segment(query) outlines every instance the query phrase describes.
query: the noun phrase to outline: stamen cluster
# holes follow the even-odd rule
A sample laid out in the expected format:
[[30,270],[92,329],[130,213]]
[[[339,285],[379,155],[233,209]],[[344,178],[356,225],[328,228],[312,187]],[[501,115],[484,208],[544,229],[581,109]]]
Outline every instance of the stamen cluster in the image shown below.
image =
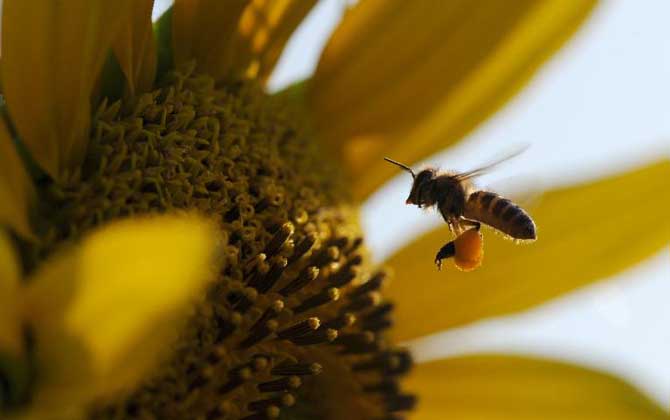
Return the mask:
[[169,362],[140,388],[116,402],[102,403],[91,411],[91,418],[172,418],[239,419],[290,418],[357,418],[386,418],[414,407],[415,397],[399,391],[398,378],[412,367],[408,352],[393,347],[384,338],[384,331],[390,327],[393,304],[385,301],[379,293],[388,275],[383,270],[370,274],[353,210],[348,207],[341,177],[320,158],[318,147],[306,133],[310,131],[294,121],[281,103],[267,97],[252,82],[216,86],[212,78],[187,71],[170,75],[162,88],[125,102],[104,102],[97,112],[88,158],[81,171],[42,189],[50,204],[44,208],[46,246],[33,251],[36,262],[60,245],[109,220],[149,213],[196,209],[217,221],[222,233],[221,268],[217,279],[193,315]]

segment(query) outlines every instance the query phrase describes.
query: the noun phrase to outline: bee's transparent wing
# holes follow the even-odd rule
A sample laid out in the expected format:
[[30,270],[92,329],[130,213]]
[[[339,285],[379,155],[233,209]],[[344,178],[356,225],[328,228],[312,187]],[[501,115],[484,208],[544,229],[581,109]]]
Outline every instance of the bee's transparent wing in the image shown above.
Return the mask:
[[529,146],[528,145],[524,145],[511,153],[503,157],[481,167],[468,171],[461,173],[455,175],[456,179],[460,181],[468,180],[486,173],[495,167],[504,162],[518,156],[527,150]]

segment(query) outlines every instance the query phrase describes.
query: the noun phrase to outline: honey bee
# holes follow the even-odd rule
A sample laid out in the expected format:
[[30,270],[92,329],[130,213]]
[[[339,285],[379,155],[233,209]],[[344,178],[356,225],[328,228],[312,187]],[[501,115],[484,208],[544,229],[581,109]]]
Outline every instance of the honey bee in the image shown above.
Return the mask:
[[[469,229],[479,230],[482,222],[512,239],[520,241],[534,241],[536,237],[535,221],[520,206],[494,192],[477,190],[471,182],[473,178],[481,175],[495,166],[517,155],[516,153],[485,166],[469,171],[460,173],[447,171],[441,172],[434,168],[427,168],[416,173],[408,166],[389,158],[383,158],[388,162],[398,166],[409,172],[413,178],[413,184],[405,204],[414,204],[420,208],[436,206],[453,234],[457,237]],[[439,250],[434,259],[439,270],[443,259],[454,255],[454,241],[450,241]]]

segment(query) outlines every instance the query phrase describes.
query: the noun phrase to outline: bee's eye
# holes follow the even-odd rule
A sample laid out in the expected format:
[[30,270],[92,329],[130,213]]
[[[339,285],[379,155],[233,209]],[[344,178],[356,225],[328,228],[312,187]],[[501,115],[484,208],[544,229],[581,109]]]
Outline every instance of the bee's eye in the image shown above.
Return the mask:
[[417,183],[420,183],[425,181],[431,178],[431,172],[428,170],[424,170],[417,175]]

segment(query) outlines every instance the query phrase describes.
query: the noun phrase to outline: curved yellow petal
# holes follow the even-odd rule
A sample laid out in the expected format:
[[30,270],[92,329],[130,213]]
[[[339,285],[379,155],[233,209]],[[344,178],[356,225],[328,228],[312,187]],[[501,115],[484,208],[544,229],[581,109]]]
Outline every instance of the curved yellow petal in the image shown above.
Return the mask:
[[237,30],[241,16],[250,0],[232,0],[228,1],[212,0],[175,0],[173,7],[172,24],[173,45],[175,65],[179,67],[195,59],[197,68],[217,79],[230,76],[234,60],[234,44]]
[[70,0],[63,2],[55,2],[51,0],[4,0],[2,14],[2,78],[4,92],[10,115],[22,139],[38,163],[52,176],[57,178],[66,171],[72,171],[82,160],[87,144],[91,105],[89,101],[94,84],[122,17],[126,15],[129,0],[110,1],[100,0]]
[[505,355],[479,355],[445,359],[419,364],[414,367],[405,387],[419,396],[418,408],[408,417],[412,420],[439,420],[456,419],[460,420],[553,419],[589,420],[604,419],[616,420],[635,419],[667,419],[668,415],[657,405],[635,388],[615,376],[587,368],[556,361]]
[[8,131],[5,122],[0,117],[0,225],[7,225],[26,238],[34,237],[29,221],[29,204],[34,194],[34,188]]
[[153,0],[134,0],[128,14],[123,17],[122,27],[112,45],[113,50],[126,79],[128,91],[132,95],[148,91],[152,88],[156,73],[157,59],[156,41],[153,34],[152,18]]
[[670,196],[664,193],[670,174],[670,161],[665,160],[655,164],[593,183],[545,192],[537,207],[530,212],[537,225],[538,240],[531,244],[516,245],[485,228],[484,241],[485,254],[482,266],[473,272],[459,272],[449,263],[439,272],[433,264],[433,256],[451,237],[446,226],[428,233],[394,255],[386,262],[396,270],[396,278],[387,289],[388,294],[397,304],[396,323],[391,332],[398,340],[410,339],[485,318],[523,310],[580,287],[612,275],[649,257],[670,243],[670,220],[666,212],[670,206]]
[[[315,4],[317,0],[253,0],[243,13],[238,30],[238,65],[247,77],[256,77],[263,81],[267,80],[280,56],[290,36]],[[249,57],[243,57],[245,52]]]
[[3,229],[0,229],[0,355],[4,352],[9,352],[13,354],[19,354],[21,350],[21,321],[18,308],[20,281],[21,274],[16,253],[9,237]]
[[209,223],[195,216],[163,216],[117,222],[102,228],[87,237],[81,244],[50,259],[32,278],[26,297],[25,314],[36,334],[36,347],[45,379],[40,397],[45,405],[63,398],[79,401],[125,389],[138,381],[159,361],[187,315],[191,304],[215,273],[213,258],[217,247],[215,228]]
[[593,7],[595,0],[518,0],[506,3],[496,0],[470,1],[443,1],[364,0],[349,11],[324,50],[310,87],[309,98],[321,133],[342,158],[356,181],[354,192],[359,199],[365,197],[394,173],[394,168],[380,160],[380,156],[391,156],[412,163],[457,141],[497,109],[525,83],[534,72],[576,29]]
[[315,0],[254,0],[221,2],[216,0],[176,0],[173,11],[173,37],[176,66],[182,65],[195,58],[199,70],[208,73],[217,79],[230,78],[258,78],[264,81],[268,78],[285,45],[293,31],[315,4]]

